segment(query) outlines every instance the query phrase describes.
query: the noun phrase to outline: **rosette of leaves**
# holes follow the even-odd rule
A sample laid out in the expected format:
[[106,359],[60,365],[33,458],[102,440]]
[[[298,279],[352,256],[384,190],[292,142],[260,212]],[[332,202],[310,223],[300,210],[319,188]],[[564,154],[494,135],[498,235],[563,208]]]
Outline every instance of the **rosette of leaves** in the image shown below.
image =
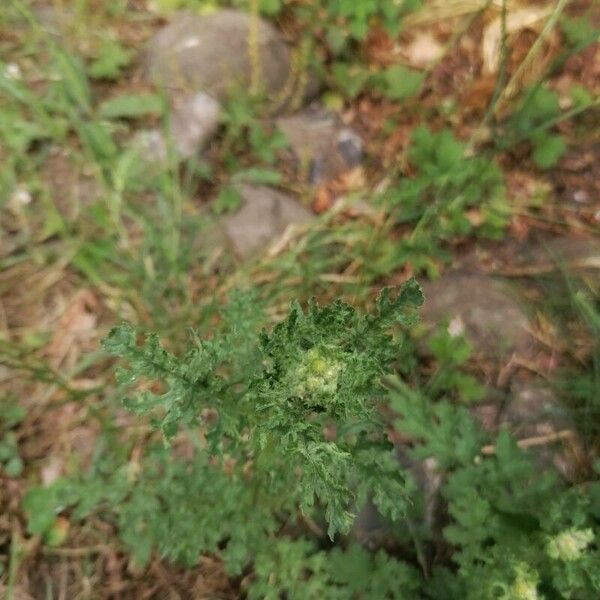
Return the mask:
[[129,361],[129,368],[119,370],[118,380],[124,385],[143,388],[124,404],[137,414],[149,415],[169,442],[185,427],[194,435],[201,432],[208,443],[188,462],[173,455],[161,458],[162,466],[142,467],[128,497],[119,508],[125,541],[144,538],[146,550],[141,558],[148,559],[150,548],[158,548],[162,555],[192,561],[199,553],[221,551],[232,572],[238,572],[269,540],[279,524],[295,518],[300,510],[319,521],[324,515],[330,537],[350,529],[354,512],[371,497],[381,512],[394,520],[403,514],[408,487],[384,431],[384,419],[377,405],[386,392],[380,380],[398,357],[403,337],[402,327],[413,322],[424,297],[413,279],[398,290],[385,289],[377,299],[373,313],[367,315],[340,301],[322,307],[313,301],[305,311],[294,301],[286,318],[270,330],[256,331],[264,319],[255,296],[238,293],[224,312],[221,323],[210,338],[193,333],[191,347],[180,357],[166,350],[153,333],[140,344],[136,330],[126,323],[112,330],[105,343],[106,350]]
[[410,281],[395,297],[388,288],[378,297],[374,314],[365,316],[340,300],[322,308],[313,301],[306,312],[295,302],[286,320],[261,335],[260,346],[264,367],[250,385],[249,396],[258,417],[255,430],[258,454],[265,453],[289,467],[293,466],[302,506],[307,509],[317,500],[324,505],[330,536],[349,529],[353,517],[349,510],[350,506],[363,504],[371,494],[379,509],[394,520],[401,513],[404,494],[404,481],[392,453],[392,447],[385,437],[383,419],[376,400],[382,396],[381,376],[389,371],[400,350],[401,337],[391,335],[390,330],[394,324],[408,325],[412,320],[414,310],[423,302],[422,294],[416,282]]

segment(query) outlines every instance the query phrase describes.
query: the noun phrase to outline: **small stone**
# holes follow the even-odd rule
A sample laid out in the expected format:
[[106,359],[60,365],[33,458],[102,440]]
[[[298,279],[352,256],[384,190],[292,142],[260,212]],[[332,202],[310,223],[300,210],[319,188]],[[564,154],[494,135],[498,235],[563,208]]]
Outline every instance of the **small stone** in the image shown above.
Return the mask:
[[[540,443],[529,448],[528,452],[534,452],[541,466],[554,466],[567,480],[574,480],[577,471],[576,462],[577,456],[582,456],[581,443],[575,432],[575,424],[552,390],[541,385],[521,384],[514,387],[509,401],[499,418],[499,425],[505,427],[519,440],[538,439]],[[543,438],[547,438],[547,443],[542,443]],[[560,435],[566,435],[563,440]]]
[[579,189],[574,191],[573,195],[573,199],[576,203],[585,204],[589,203],[590,201],[589,195],[587,191],[585,190]]
[[[296,92],[289,84],[295,80],[291,69],[292,51],[279,31],[266,21],[237,10],[219,10],[205,15],[199,15],[189,12],[177,12],[171,22],[158,32],[150,41],[145,57],[145,72],[148,80],[165,87],[170,95],[186,95],[204,92],[219,100],[223,100],[231,90],[239,86],[247,90],[255,75],[263,92],[273,100],[285,91]],[[316,92],[315,85],[309,76],[309,83],[303,92],[308,96]],[[256,62],[251,47],[252,39],[256,39]]]
[[344,126],[334,114],[318,106],[312,106],[292,116],[279,118],[276,122],[277,126],[284,134],[288,141],[296,163],[297,170],[307,174],[309,183],[314,184],[319,184],[334,178],[338,175],[359,165],[363,157],[363,144],[359,135],[351,129]]
[[279,237],[289,225],[307,223],[313,216],[311,212],[293,198],[275,189],[265,186],[249,184],[242,184],[236,187],[242,198],[242,205],[238,211],[223,218],[222,223],[236,253],[242,258],[247,258]]
[[465,330],[465,325],[461,317],[457,316],[451,320],[448,326],[448,332],[451,337],[458,337],[463,335]]
[[511,290],[504,282],[482,275],[471,275],[454,272],[447,274],[437,281],[423,284],[425,302],[422,313],[423,319],[427,324],[436,326],[447,320],[453,331],[462,330],[476,352],[487,358],[502,359],[514,352],[523,352],[530,346],[529,321],[521,305],[514,297]]
[[14,206],[25,206],[31,204],[32,200],[32,196],[30,190],[25,186],[17,186],[10,197],[9,203]]
[[360,510],[357,515],[350,532],[350,536],[363,546],[372,551],[382,548],[392,548],[396,543],[396,537],[393,524],[389,522],[389,520],[382,516],[373,503],[369,501]]
[[359,165],[361,163],[363,156],[363,148],[362,139],[351,129],[346,128],[341,130],[338,136],[338,141],[337,148],[347,167],[352,168]]
[[553,434],[558,430],[572,425],[565,412],[560,406],[553,392],[549,388],[528,385],[524,386],[518,386],[513,390],[512,397],[507,407],[503,412],[501,420],[503,424],[509,425],[512,432],[517,438]]
[[[191,158],[203,149],[217,131],[219,125],[220,103],[207,94],[201,92],[188,98],[176,100],[172,108],[170,123],[171,128],[170,141],[178,159],[183,160]],[[141,156],[147,163],[166,165],[168,154],[168,143],[163,132],[157,129],[139,131],[134,137],[132,145],[139,150]]]
[[6,65],[4,71],[4,75],[7,79],[14,80],[21,80],[23,75],[21,69],[17,63],[10,63]]
[[171,116],[171,133],[175,149],[182,158],[188,158],[194,155],[198,150],[203,148],[216,132],[219,126],[220,106],[219,102],[206,93],[201,92],[183,101],[176,103]]

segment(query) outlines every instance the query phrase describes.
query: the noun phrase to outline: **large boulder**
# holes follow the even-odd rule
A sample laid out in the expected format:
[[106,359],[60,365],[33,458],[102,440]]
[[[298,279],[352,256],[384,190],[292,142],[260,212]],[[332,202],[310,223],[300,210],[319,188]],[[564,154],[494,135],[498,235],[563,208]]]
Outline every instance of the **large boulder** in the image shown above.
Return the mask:
[[[162,29],[151,39],[145,55],[144,65],[147,78],[154,83],[165,87],[170,95],[191,95],[201,92],[209,94],[218,100],[223,100],[231,90],[240,87],[247,90],[254,78],[258,76],[261,87],[271,100],[298,92],[298,86],[290,85],[296,75],[292,68],[292,50],[277,29],[267,22],[239,10],[220,10],[200,16],[190,12],[177,12],[172,21]],[[314,86],[309,85],[299,93],[314,94]]]

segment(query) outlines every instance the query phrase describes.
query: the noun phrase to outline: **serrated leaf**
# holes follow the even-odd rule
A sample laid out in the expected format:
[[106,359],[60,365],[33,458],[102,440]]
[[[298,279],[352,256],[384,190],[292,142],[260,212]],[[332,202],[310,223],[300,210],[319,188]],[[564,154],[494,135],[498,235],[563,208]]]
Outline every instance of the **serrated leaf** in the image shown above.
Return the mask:
[[388,320],[394,320],[403,324],[410,324],[414,323],[415,315],[410,313],[411,309],[419,308],[424,303],[424,296],[420,287],[415,279],[411,278],[398,291],[395,298],[393,296],[394,288],[384,288],[377,299],[377,307],[380,318]]
[[111,329],[107,337],[103,340],[102,344],[105,350],[109,353],[118,356],[126,356],[136,345],[136,332],[133,326],[128,323],[124,323]]

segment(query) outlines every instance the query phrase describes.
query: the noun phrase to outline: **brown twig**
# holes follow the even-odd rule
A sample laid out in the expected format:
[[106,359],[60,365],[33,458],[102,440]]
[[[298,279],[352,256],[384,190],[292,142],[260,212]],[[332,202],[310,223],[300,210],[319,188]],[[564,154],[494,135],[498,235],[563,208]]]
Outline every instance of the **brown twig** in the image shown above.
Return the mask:
[[[561,430],[561,431],[549,434],[521,439],[517,441],[517,445],[522,449],[526,449],[534,447],[546,445],[563,440],[572,439],[576,437],[576,433],[572,430]],[[481,454],[485,456],[490,456],[496,454],[496,446],[492,444],[481,447]]]

